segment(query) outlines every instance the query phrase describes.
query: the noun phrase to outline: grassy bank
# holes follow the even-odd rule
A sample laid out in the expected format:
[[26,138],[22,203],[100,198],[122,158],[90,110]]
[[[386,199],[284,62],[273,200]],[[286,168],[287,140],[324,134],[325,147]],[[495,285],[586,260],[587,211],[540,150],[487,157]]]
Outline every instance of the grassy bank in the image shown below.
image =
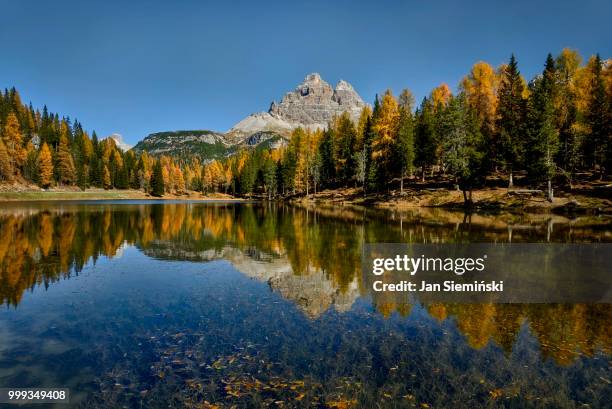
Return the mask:
[[0,188],[0,201],[42,201],[65,200],[148,200],[152,199],[173,200],[232,200],[241,201],[242,199],[233,197],[229,195],[217,193],[205,196],[199,192],[189,191],[182,195],[168,194],[161,197],[155,197],[136,189],[116,190],[113,189],[109,190],[94,188],[83,190],[74,187],[54,188],[45,190],[34,187],[13,185],[9,186],[5,185]]

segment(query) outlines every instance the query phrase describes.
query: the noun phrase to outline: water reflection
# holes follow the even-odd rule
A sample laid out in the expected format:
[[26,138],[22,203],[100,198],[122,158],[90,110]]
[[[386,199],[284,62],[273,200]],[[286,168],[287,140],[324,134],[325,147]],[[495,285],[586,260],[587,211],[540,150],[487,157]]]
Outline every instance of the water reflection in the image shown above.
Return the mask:
[[[363,407],[422,407],[531,406],[572,407],[582,403],[603,407],[610,392],[609,356],[612,348],[611,305],[473,304],[400,304],[380,293],[370,294],[359,269],[363,242],[612,242],[610,220],[603,218],[568,219],[544,216],[466,215],[435,210],[399,213],[367,211],[353,208],[312,209],[270,205],[140,204],[41,204],[5,206],[0,212],[0,301],[8,307],[0,323],[7,336],[0,344],[0,384],[50,385],[41,381],[44,369],[57,385],[90,391],[80,401],[84,407],[307,407],[334,408]],[[83,281],[67,279],[84,273]]]
[[[193,261],[227,260],[246,276],[268,283],[273,290],[294,303],[310,318],[316,318],[333,306],[338,312],[348,311],[359,296],[371,296],[374,308],[386,318],[395,312],[405,317],[410,314],[412,306],[385,300],[385,293],[369,294],[360,274],[361,247],[364,242],[413,242],[417,243],[534,241],[589,242],[610,241],[609,220],[598,218],[569,221],[559,217],[520,219],[510,215],[470,216],[438,210],[407,213],[376,212],[350,208],[313,209],[268,205],[139,204],[135,205],[100,205],[83,207],[78,205],[10,207],[0,212],[0,301],[16,307],[27,290],[78,274],[89,260],[96,261],[99,256],[116,257],[126,244],[135,246],[153,258]],[[554,357],[559,363],[567,363],[581,353],[591,355],[597,347],[609,350],[612,336],[610,328],[611,309],[605,305],[452,305],[434,304],[425,306],[430,315],[440,320],[455,317],[458,327],[474,348],[481,348],[493,339],[509,352],[523,322],[527,321],[540,340],[544,354]]]

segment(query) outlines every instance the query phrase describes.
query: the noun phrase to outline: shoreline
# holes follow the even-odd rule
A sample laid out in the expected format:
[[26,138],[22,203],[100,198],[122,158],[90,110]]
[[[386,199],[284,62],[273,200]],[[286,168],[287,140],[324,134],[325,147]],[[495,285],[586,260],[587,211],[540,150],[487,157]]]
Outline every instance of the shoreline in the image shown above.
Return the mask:
[[[469,210],[476,213],[501,212],[528,214],[592,215],[612,215],[612,199],[580,193],[572,193],[562,192],[549,203],[540,192],[520,189],[496,188],[473,190],[473,205]],[[406,210],[427,208],[460,211],[465,211],[462,192],[443,188],[435,189],[422,189],[406,188],[402,194],[398,191],[392,191],[388,194],[376,194],[363,196],[361,189],[355,188],[325,190],[308,196],[293,198],[288,201],[301,205],[330,206],[356,206],[379,209],[396,210]]]
[[127,189],[123,190],[113,189],[90,188],[83,190],[74,187],[60,188],[53,188],[45,190],[41,189],[8,187],[10,189],[0,189],[0,203],[21,202],[64,201],[80,201],[87,200],[96,201],[119,200],[150,200],[173,201],[215,201],[238,202],[247,202],[247,199],[234,197],[230,195],[218,193],[204,196],[199,192],[189,191],[182,195],[172,194],[168,194],[161,197],[154,196],[135,189]]
[[[612,215],[612,200],[606,197],[577,193],[560,192],[551,204],[538,192],[518,189],[496,188],[474,190],[473,195],[474,202],[470,211],[475,213],[502,212],[525,214],[596,215]],[[276,201],[306,206],[355,206],[375,209],[402,210],[437,208],[456,211],[465,211],[462,192],[443,188],[433,189],[423,189],[407,188],[401,195],[399,191],[392,191],[386,194],[369,194],[364,197],[360,188],[342,188],[340,189],[329,189],[305,196],[283,198]],[[44,190],[36,187],[13,185],[0,185],[0,203],[54,201],[68,201],[143,200],[178,201],[220,201],[241,203],[266,201],[266,199],[256,196],[248,198],[236,197],[229,194],[215,193],[204,195],[200,192],[190,191],[180,195],[174,194],[167,194],[162,197],[156,197],[135,189],[118,190],[114,189],[89,188],[84,190],[74,187],[63,187]]]

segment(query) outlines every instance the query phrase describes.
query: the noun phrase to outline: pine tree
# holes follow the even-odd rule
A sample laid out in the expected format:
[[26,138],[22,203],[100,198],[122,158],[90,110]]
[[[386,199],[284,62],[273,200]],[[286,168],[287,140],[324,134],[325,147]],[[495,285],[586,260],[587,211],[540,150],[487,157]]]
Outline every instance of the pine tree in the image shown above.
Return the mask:
[[275,194],[276,188],[276,165],[270,156],[268,157],[264,163],[263,170],[263,176],[265,188],[268,198],[270,201]]
[[165,194],[164,183],[163,171],[161,161],[158,160],[154,165],[150,183],[153,196],[161,197]]
[[335,139],[336,145],[335,150],[334,161],[336,165],[336,174],[339,178],[339,182],[343,185],[347,185],[353,176],[354,170],[354,165],[353,158],[356,140],[357,139],[355,127],[348,113],[344,112],[337,120],[335,128]]
[[435,135],[435,127],[432,103],[425,97],[416,113],[415,140],[416,149],[415,162],[421,169],[422,181],[425,181],[426,168],[434,164],[436,152]]
[[398,128],[398,147],[395,151],[395,161],[399,170],[400,180],[400,192],[403,193],[404,179],[407,175],[412,175],[413,171],[415,157],[414,134],[413,118],[412,113],[409,109],[405,108],[406,104],[399,107],[400,112]]
[[[599,54],[597,54],[592,65],[592,75],[591,94],[586,117],[589,130],[585,145],[585,155],[588,164],[594,168],[598,166],[601,168],[605,166],[607,149],[610,143],[612,122],[609,103],[606,94],[604,81],[602,75],[602,66]],[[600,169],[602,177],[605,171]]]
[[509,181],[508,186],[513,188],[513,173],[521,162],[524,146],[524,131],[526,103],[523,97],[524,91],[523,81],[520,75],[515,57],[512,54],[509,64],[505,67],[502,78],[499,93],[499,100],[497,112],[498,119],[497,125],[500,155],[500,159],[505,165],[509,173]]
[[329,127],[323,134],[321,141],[318,148],[318,152],[321,162],[320,174],[321,172],[321,179],[326,186],[329,186],[335,183],[336,179],[336,169],[334,155],[334,143],[335,131]]
[[461,95],[455,98],[451,97],[447,107],[441,111],[440,126],[445,136],[442,147],[442,158],[449,174],[454,176],[458,186],[463,192],[466,207],[472,206],[472,190],[481,174],[483,154],[483,140],[476,114],[467,107],[465,95]]
[[38,181],[40,186],[44,188],[48,188],[52,184],[53,178],[53,162],[51,152],[46,142],[42,144],[42,145],[38,153],[37,161],[37,165]]
[[555,89],[555,73],[554,60],[549,53],[544,70],[541,76],[534,81],[528,103],[527,125],[526,166],[530,176],[533,180],[546,179],[548,187],[548,200],[552,201],[553,197],[552,186],[552,179],[556,171],[555,157],[558,149],[558,133],[555,127],[555,113],[554,109]]

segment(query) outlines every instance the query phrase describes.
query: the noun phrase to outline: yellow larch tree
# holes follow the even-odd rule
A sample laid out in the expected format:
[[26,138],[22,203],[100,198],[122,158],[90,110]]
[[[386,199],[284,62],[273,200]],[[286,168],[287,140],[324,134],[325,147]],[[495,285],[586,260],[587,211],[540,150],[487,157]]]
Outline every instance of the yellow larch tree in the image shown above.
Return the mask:
[[38,154],[37,161],[37,165],[38,181],[41,187],[46,188],[52,184],[53,180],[53,165],[52,156],[50,150],[48,146],[45,141],[41,147]]
[[109,189],[112,187],[111,178],[110,172],[106,164],[103,165],[102,178],[102,182],[104,189]]
[[390,182],[393,172],[392,166],[393,151],[397,143],[399,118],[400,116],[398,102],[392,94],[390,90],[387,90],[382,98],[379,112],[373,123],[373,128],[376,134],[375,138],[372,142],[372,159],[377,163],[378,177],[383,184]]
[[477,116],[481,127],[490,135],[494,133],[495,118],[497,107],[498,98],[497,93],[499,80],[493,67],[486,62],[480,61],[473,66],[468,76],[464,77],[461,83],[460,87],[465,94],[468,105],[473,109]]
[[445,107],[448,103],[452,95],[452,93],[449,87],[446,83],[442,83],[442,84],[432,90],[430,99],[431,99],[435,112],[442,107]]
[[175,190],[177,194],[180,194],[185,193],[185,181],[183,176],[183,172],[181,170],[178,166],[174,166],[174,177],[173,177],[175,184]]
[[0,180],[11,181],[13,180],[13,168],[6,146],[0,138]]
[[6,148],[10,163],[12,172],[17,175],[20,174],[20,170],[26,159],[26,151],[23,145],[23,137],[17,116],[12,112],[10,112],[7,117],[5,123],[2,134],[2,139]]
[[56,171],[58,175],[58,180],[60,184],[70,184],[74,183],[76,176],[74,161],[68,145],[68,141],[66,133],[62,133],[60,139],[56,156]]

